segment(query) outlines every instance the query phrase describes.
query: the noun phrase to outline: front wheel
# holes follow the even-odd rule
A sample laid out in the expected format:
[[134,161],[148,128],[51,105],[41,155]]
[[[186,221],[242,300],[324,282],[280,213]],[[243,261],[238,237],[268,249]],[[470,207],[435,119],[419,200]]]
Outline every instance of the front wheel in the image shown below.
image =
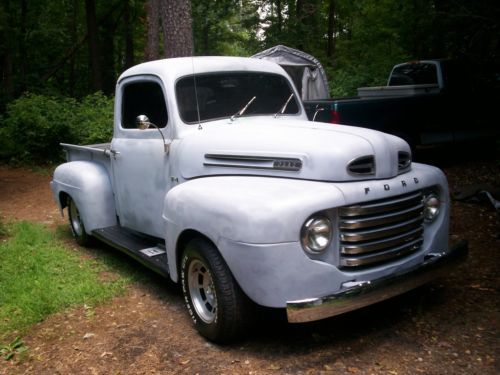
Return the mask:
[[228,267],[215,247],[210,243],[206,241],[195,239],[188,244],[182,256],[181,265],[181,282],[186,305],[190,315],[198,332],[209,340],[220,343],[234,340],[244,332],[248,324],[250,302],[234,279]]
[[80,213],[74,201],[71,197],[68,197],[67,203],[69,220],[70,226],[73,234],[78,244],[82,246],[88,246],[91,241],[91,237],[86,232],[84,224],[81,218]]

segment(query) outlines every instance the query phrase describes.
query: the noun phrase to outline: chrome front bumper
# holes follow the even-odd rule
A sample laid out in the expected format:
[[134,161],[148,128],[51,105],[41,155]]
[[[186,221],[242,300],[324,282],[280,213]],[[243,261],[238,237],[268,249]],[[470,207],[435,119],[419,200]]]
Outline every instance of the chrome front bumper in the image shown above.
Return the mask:
[[468,246],[466,241],[461,241],[450,248],[448,253],[429,253],[424,262],[416,267],[399,274],[395,274],[372,281],[361,281],[352,283],[352,286],[337,293],[323,297],[292,301],[287,301],[287,315],[289,323],[298,323],[318,320],[334,316],[376,303],[406,292],[427,283],[449,271],[449,268],[464,260],[468,252]]

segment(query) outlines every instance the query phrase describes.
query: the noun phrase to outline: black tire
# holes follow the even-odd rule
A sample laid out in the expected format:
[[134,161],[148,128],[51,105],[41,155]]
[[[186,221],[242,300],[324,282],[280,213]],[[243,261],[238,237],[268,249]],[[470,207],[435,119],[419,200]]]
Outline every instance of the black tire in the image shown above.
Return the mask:
[[80,213],[74,201],[71,197],[68,197],[67,204],[69,221],[73,236],[75,237],[77,243],[82,246],[86,246],[90,245],[92,237],[87,234],[84,224],[81,218]]
[[249,322],[251,303],[248,299],[235,280],[226,264],[215,247],[207,241],[196,239],[188,243],[181,258],[181,281],[185,302],[189,313],[198,332],[207,339],[217,343],[225,343],[240,338],[247,329]]

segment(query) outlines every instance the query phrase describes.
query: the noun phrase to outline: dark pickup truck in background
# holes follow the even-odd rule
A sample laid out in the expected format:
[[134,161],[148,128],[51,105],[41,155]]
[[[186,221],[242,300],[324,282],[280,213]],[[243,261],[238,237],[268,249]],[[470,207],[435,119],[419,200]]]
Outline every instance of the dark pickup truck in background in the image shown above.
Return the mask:
[[334,98],[323,100],[305,100],[304,104],[310,120],[371,128],[399,136],[407,141],[411,147],[442,144],[483,139],[496,140],[500,134],[498,108],[500,101],[498,86],[499,76],[494,76],[487,85],[483,85],[473,72],[463,64],[453,60],[422,60],[395,65],[391,72],[386,86],[359,88],[357,97]]

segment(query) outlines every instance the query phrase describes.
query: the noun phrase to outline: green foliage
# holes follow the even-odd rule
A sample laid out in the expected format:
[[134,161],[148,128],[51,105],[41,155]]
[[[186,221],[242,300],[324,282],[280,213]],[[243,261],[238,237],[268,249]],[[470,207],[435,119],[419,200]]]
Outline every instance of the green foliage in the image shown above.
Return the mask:
[[74,99],[49,97],[39,95],[27,94],[8,105],[4,125],[0,130],[0,135],[5,143],[5,148],[2,149],[2,157],[13,158],[21,160],[55,159],[59,155],[58,144],[68,132],[67,122],[72,122],[75,113],[76,103]]
[[257,11],[258,7],[256,2],[248,0],[218,0],[214,1],[198,0],[192,0],[191,4],[193,23],[193,33],[195,41],[195,51],[197,55],[215,55],[246,56],[258,52],[260,47],[257,38],[257,31],[259,24],[259,17]]
[[[355,95],[357,87],[384,84],[393,65],[410,59],[459,57],[474,63],[477,71],[496,72],[500,62],[499,46],[500,42],[500,1],[438,0],[401,1],[395,0],[191,0],[194,46],[197,55],[227,55],[248,56],[277,44],[282,44],[305,51],[319,59],[328,72],[332,96]],[[83,99],[89,103],[98,100],[97,108],[86,116],[72,116],[74,122],[84,121],[69,132],[59,120],[74,110],[78,111],[80,103],[59,96],[81,98],[93,91],[90,78],[97,69],[89,65],[88,33],[85,2],[58,0],[44,1],[0,1],[0,54],[1,58],[0,121],[12,123],[8,115],[1,117],[7,103],[27,91],[45,95],[38,99],[46,110],[61,107],[61,115],[33,113],[43,119],[39,126],[48,140],[63,132],[65,142],[81,140],[85,143],[100,141],[107,133],[107,124],[98,129],[96,124],[89,124],[94,115],[106,117],[101,111],[105,106],[100,99]],[[143,62],[148,29],[143,1],[112,1],[96,0],[97,33],[94,47],[99,51],[98,65],[104,93],[111,94],[117,77],[129,64]],[[41,147],[52,147],[53,143],[35,142],[29,150],[19,147],[17,140],[9,139],[6,145],[0,145],[0,157],[17,155],[21,160],[39,158]],[[20,120],[27,107],[17,102],[11,109]],[[328,49],[329,21],[333,36]],[[162,45],[162,31],[159,27],[158,43]],[[57,155],[59,148],[54,147],[48,153]],[[54,125],[52,131],[45,127],[51,121]]]
[[113,99],[107,97],[100,93],[96,93],[85,97],[78,103],[73,123],[69,124],[70,132],[76,143],[81,144],[92,144],[106,142],[111,140],[113,128]]
[[337,1],[337,16],[336,20],[338,33],[335,39],[335,50],[331,60],[326,60],[327,70],[329,74],[331,95],[336,97],[357,95],[357,87],[385,85],[390,72],[393,65],[410,59],[411,55],[408,51],[412,48],[406,41],[405,27],[410,23],[415,24],[407,12],[408,4],[389,0],[378,1],[374,0],[365,0],[357,2]]
[[21,355],[27,351],[27,348],[24,343],[21,339],[20,337],[16,337],[13,341],[7,344],[0,346],[0,354],[6,361],[11,360],[17,355]]
[[[14,331],[21,335],[31,325],[42,320],[50,314],[71,306],[82,305],[90,306],[109,298],[123,291],[125,286],[132,280],[133,274],[102,279],[102,272],[109,272],[110,268],[103,262],[92,260],[83,260],[79,254],[64,247],[57,241],[56,234],[47,230],[42,225],[25,222],[19,222],[12,225],[12,235],[7,241],[0,243],[0,340],[6,340]],[[7,355],[14,350],[7,350]]]
[[0,138],[4,144],[0,152],[0,158],[15,161],[41,161],[56,160],[61,157],[60,142],[85,144],[110,141],[112,130],[113,101],[100,93],[90,95],[79,101],[65,97],[53,97],[28,93],[9,104],[4,118],[0,127]]

